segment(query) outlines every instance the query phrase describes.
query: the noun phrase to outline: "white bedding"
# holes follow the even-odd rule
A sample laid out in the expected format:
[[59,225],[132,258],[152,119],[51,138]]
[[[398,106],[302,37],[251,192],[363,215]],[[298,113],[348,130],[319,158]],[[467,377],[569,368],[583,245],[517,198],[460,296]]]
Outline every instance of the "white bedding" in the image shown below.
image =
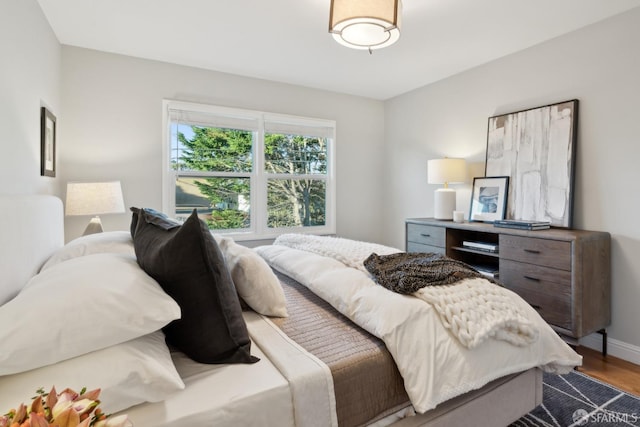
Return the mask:
[[208,365],[195,362],[180,353],[173,353],[174,362],[186,388],[170,395],[162,402],[142,404],[124,411],[137,427],[202,426],[251,426],[264,425],[284,427],[325,426],[337,426],[333,393],[333,385],[328,367],[283,335],[278,328],[265,318],[253,312],[243,312],[253,342],[252,354],[262,359],[255,364]]
[[[513,300],[521,298],[514,293],[494,284],[483,278],[463,280],[450,285],[426,286],[411,294],[435,307],[447,329],[467,348],[474,348],[490,337],[507,341],[515,345],[526,345],[538,339],[538,332],[520,311]],[[300,234],[283,234],[275,239],[274,245],[280,245],[332,258],[350,267],[369,273],[364,263],[373,254],[376,258],[370,260],[374,266],[382,255],[390,255],[402,252],[398,249],[378,244],[335,237]]]
[[384,341],[404,378],[405,388],[417,412],[423,413],[442,402],[471,390],[476,389],[497,378],[538,366],[549,372],[565,373],[581,363],[581,357],[559,338],[556,334],[524,300],[518,299],[520,307],[540,333],[539,339],[529,346],[517,347],[506,342],[489,339],[471,351],[450,336],[433,307],[418,298],[395,293],[375,284],[367,273],[331,258],[282,246],[274,245],[260,247],[256,249],[272,267],[288,275],[303,284],[361,327]]

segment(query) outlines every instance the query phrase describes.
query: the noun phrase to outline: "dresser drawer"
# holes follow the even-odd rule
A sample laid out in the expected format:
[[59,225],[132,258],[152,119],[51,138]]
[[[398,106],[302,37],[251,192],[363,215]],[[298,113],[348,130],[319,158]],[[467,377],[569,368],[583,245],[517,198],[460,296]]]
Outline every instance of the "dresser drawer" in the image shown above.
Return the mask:
[[507,260],[500,260],[500,268],[499,273],[500,281],[508,288],[517,293],[538,311],[547,322],[571,330],[572,311],[571,306],[571,272]]
[[512,284],[521,287],[531,287],[537,289],[542,292],[560,292],[570,295],[571,291],[571,272],[537,265],[501,259],[499,264],[500,278],[502,282],[508,285]]
[[427,245],[420,243],[412,242],[408,241],[406,250],[407,252],[428,253],[436,253],[445,255],[445,248],[436,246]]
[[440,247],[445,248],[445,228],[441,227],[427,225],[408,223],[407,226],[407,242],[419,243],[425,245]]
[[499,238],[500,258],[524,262],[569,271],[571,270],[571,242],[507,235],[501,234]]
[[552,325],[558,326],[569,330],[573,330],[572,319],[572,309],[570,297],[541,293],[529,288],[508,287],[520,296],[536,310],[545,321]]

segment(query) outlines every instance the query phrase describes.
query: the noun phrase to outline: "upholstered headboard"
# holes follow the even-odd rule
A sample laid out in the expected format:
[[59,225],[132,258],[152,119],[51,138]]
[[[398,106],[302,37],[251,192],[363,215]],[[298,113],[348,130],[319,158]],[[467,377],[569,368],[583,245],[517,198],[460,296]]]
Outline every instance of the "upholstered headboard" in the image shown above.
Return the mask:
[[61,200],[55,196],[33,195],[0,195],[0,305],[13,298],[39,269],[49,256],[57,249],[63,246],[64,240],[63,206]]

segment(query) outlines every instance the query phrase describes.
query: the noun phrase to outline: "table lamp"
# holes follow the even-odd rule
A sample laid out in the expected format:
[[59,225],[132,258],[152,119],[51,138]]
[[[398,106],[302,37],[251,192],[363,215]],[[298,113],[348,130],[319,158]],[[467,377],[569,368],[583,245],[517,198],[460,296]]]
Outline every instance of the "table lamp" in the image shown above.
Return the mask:
[[95,215],[90,221],[83,234],[85,235],[102,232],[103,230],[99,215],[108,214],[125,213],[121,184],[119,180],[109,182],[68,182],[65,207],[65,215],[70,216],[91,215]]
[[466,163],[465,159],[449,158],[428,160],[428,184],[444,184],[444,188],[440,188],[435,191],[434,206],[434,218],[441,220],[449,220],[453,219],[453,211],[456,210],[456,195],[455,190],[448,187],[449,184],[456,183],[463,183],[466,179]]

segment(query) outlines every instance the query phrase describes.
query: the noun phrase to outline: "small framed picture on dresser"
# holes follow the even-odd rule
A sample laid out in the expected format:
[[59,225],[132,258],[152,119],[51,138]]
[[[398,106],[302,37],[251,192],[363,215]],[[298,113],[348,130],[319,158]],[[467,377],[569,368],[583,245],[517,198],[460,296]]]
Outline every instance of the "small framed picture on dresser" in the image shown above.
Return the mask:
[[472,221],[481,221],[490,222],[505,219],[507,200],[509,185],[509,176],[497,176],[495,177],[474,177],[473,184],[469,220]]
[[41,176],[55,177],[56,173],[56,117],[45,107],[41,107]]

